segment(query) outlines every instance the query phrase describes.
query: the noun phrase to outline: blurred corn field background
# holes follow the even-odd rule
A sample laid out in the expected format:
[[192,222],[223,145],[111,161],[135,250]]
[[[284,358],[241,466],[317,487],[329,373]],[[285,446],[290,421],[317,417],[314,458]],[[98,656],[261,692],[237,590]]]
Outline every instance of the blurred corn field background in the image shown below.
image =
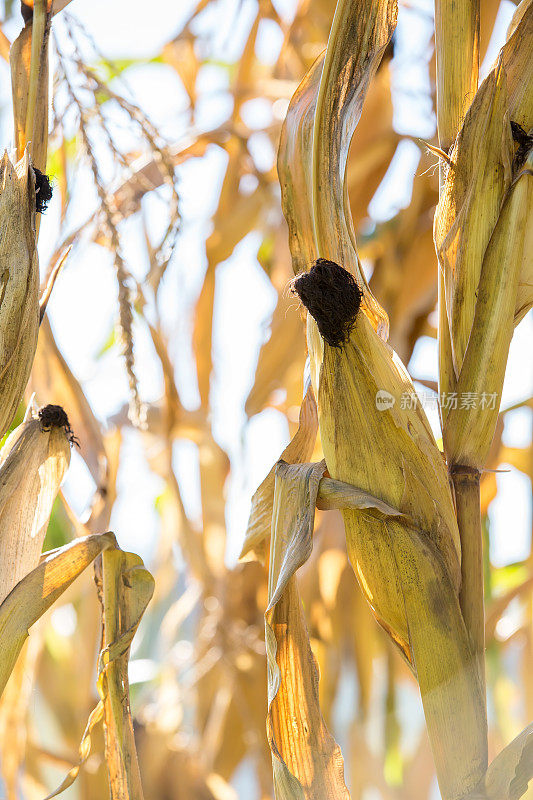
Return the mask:
[[[272,0],[36,1],[28,4],[4,0],[0,36],[0,127],[5,153],[1,168],[0,420],[4,438],[0,461],[0,611],[0,798],[42,800],[61,787],[65,798],[183,800],[418,800],[533,797],[527,783],[533,768],[533,639],[533,385],[532,250],[533,4],[482,0],[452,5],[436,0],[352,0]],[[361,310],[345,348],[330,347],[290,287],[295,272],[308,270],[319,255],[350,269],[362,290]],[[35,215],[32,198],[45,190],[34,167],[50,176],[54,192],[46,213]],[[469,550],[469,531],[480,523],[480,548]],[[412,384],[383,342],[387,341],[408,368]],[[479,585],[466,579],[480,557]],[[483,629],[488,719],[484,716]],[[353,233],[342,215],[343,198],[351,214]]]

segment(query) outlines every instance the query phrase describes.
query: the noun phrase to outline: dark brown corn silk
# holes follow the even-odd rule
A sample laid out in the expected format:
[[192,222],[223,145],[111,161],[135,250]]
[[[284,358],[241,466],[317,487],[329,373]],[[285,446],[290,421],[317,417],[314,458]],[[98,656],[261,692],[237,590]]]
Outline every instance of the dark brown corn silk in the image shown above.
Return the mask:
[[51,404],[41,408],[38,413],[40,423],[42,431],[49,431],[53,428],[58,428],[63,427],[67,436],[69,442],[79,447],[79,442],[70,425],[67,414],[61,406]]
[[35,205],[37,213],[42,213],[47,209],[48,204],[52,197],[52,185],[49,177],[34,166],[33,170],[35,177]]
[[327,343],[334,347],[342,347],[348,341],[359,311],[362,299],[362,292],[352,274],[334,262],[323,258],[318,258],[308,273],[303,273],[294,279],[293,290],[316,322],[321,335]]

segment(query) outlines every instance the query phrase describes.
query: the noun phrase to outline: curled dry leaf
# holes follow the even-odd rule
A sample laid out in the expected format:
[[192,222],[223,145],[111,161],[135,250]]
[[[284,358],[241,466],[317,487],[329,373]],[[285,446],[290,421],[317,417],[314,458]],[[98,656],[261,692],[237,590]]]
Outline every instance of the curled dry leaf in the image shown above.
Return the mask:
[[[253,495],[249,520],[240,557],[242,558],[252,551],[261,562],[265,557],[265,549],[268,545],[272,522],[272,511],[273,507],[276,463]],[[311,458],[315,444],[318,428],[318,421],[316,404],[312,388],[309,384],[300,409],[299,426],[295,435],[279,458],[290,464],[304,463]]]
[[489,766],[485,778],[485,785],[486,797],[490,800],[519,800],[527,791],[529,782],[533,777],[533,723],[531,723],[502,751],[498,755]]
[[27,151],[14,167],[6,152],[0,164],[0,260],[2,267],[0,278],[0,437],[4,434],[12,421],[22,397],[29,377],[36,348],[39,322],[39,311],[38,260],[35,235],[35,181]]
[[45,427],[39,418],[30,418],[15,429],[8,438],[0,453],[0,602],[4,599],[15,585],[38,564],[52,508],[70,461],[69,432],[63,424]]
[[274,507],[269,569],[269,603],[265,616],[265,622],[268,674],[268,700],[267,733],[272,755],[275,794],[278,800],[350,799],[344,781],[344,766],[340,750],[324,723],[318,702],[318,675],[307,632],[295,571],[310,556],[315,507],[319,482],[324,469],[324,464],[289,464],[279,463],[276,470]]
[[116,546],[116,541],[112,532],[84,537],[47,554],[40,564],[19,581],[0,605],[0,634],[3,646],[0,662],[0,695],[3,690],[22,647],[28,635],[28,630],[56,600],[82,571],[105,549]]

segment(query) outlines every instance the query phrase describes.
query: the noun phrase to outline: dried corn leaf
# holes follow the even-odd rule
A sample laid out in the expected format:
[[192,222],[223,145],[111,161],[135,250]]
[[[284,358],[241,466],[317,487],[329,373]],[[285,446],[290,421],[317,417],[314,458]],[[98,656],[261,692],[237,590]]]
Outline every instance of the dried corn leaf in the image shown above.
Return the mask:
[[323,465],[277,465],[269,577],[269,604],[265,616],[269,692],[267,733],[272,753],[275,792],[277,800],[325,798],[350,800],[344,781],[342,757],[338,746],[328,731],[321,714],[318,699],[318,675],[311,649],[294,571],[305,561],[310,552],[316,497]]
[[[253,495],[250,515],[243,545],[240,556],[242,558],[252,551],[259,560],[264,560],[265,554],[265,544],[269,542],[272,520],[276,463]],[[318,427],[318,421],[316,405],[312,388],[309,386],[301,405],[298,430],[289,444],[281,454],[280,459],[290,464],[304,463],[311,458],[315,444]]]
[[209,401],[209,395],[212,366],[212,331],[215,296],[215,288],[216,266],[230,256],[237,245],[257,224],[265,199],[264,187],[260,185],[250,196],[238,194],[238,185],[240,161],[239,157],[240,153],[236,151],[228,166],[217,211],[213,220],[214,230],[206,244],[206,251],[208,263],[203,285],[196,305],[193,338],[193,345],[196,362],[199,389],[203,407],[207,408]]
[[105,549],[117,546],[113,533],[106,533],[82,538],[49,553],[39,565],[25,576],[11,591],[0,606],[0,634],[3,645],[2,657],[0,661],[0,695],[3,690],[22,647],[28,635],[28,630],[55,601],[81,572]]
[[527,792],[529,782],[533,777],[533,723],[525,728],[504,750],[500,752],[490,765],[485,776],[485,785],[486,797],[490,800],[517,800]]
[[15,429],[8,438],[0,453],[0,602],[4,599],[15,585],[38,564],[53,504],[70,461],[70,446],[66,429],[62,425],[46,428],[39,418],[30,418]]
[[374,327],[386,338],[388,330],[385,312],[370,293],[355,247],[355,235],[347,201],[345,183],[347,159],[351,140],[360,117],[367,89],[396,26],[397,14],[397,0],[382,0],[378,3],[368,0],[339,2],[336,8],[321,76],[314,120],[312,162],[312,206],[317,254],[337,262],[353,273],[364,292],[365,309]]

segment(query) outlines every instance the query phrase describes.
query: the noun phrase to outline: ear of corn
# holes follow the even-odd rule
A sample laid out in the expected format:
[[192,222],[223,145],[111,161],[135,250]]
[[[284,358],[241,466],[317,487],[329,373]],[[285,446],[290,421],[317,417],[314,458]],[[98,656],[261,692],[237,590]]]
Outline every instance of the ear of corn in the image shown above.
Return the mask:
[[35,189],[33,173],[27,152],[14,167],[5,152],[0,165],[0,261],[2,268],[0,279],[0,437],[8,429],[22,398],[30,373],[36,347],[39,321],[38,286],[38,262],[35,237]]
[[0,600],[4,599],[14,586],[19,581],[38,564],[52,508],[70,460],[70,446],[66,429],[60,425],[45,430],[39,418],[31,418],[15,429],[8,438],[0,454]]
[[[476,788],[486,769],[486,711],[480,665],[474,652],[459,607],[461,547],[456,517],[445,464],[403,365],[375,331],[376,322],[368,303],[363,303],[347,342],[338,348],[323,340],[315,320],[308,316],[307,328],[312,380],[318,400],[320,434],[329,473],[333,478],[369,493],[400,512],[383,522],[356,509],[343,508],[349,556],[361,586],[379,620],[408,659],[419,681],[441,791],[446,800],[458,800]],[[347,97],[358,97],[357,89],[346,84],[346,30],[334,25],[328,46],[332,67],[320,92],[315,112],[311,190],[306,197],[312,211],[286,214],[290,229],[296,219],[305,222],[310,216],[318,255],[342,263],[350,246],[354,248],[349,266],[360,281],[355,265],[358,261],[352,237],[346,235],[342,197],[344,191],[343,152],[338,145],[350,123],[350,104],[343,105]],[[374,4],[372,10],[355,3],[343,22],[358,17],[372,19],[371,31],[382,33],[374,38],[367,30],[370,52],[358,53],[361,63],[371,64],[388,26],[382,24],[392,10],[388,3]],[[290,169],[284,174],[289,186],[282,185],[285,206],[290,205],[295,195]],[[457,713],[465,730],[460,747],[457,742]],[[387,405],[378,407],[378,391],[386,393]],[[364,90],[364,77],[353,64],[349,74],[358,74]],[[296,182],[300,181],[302,157],[297,163]],[[310,241],[310,235],[299,233],[299,242]],[[342,3],[336,11],[342,20]],[[333,93],[327,83],[337,87]]]

